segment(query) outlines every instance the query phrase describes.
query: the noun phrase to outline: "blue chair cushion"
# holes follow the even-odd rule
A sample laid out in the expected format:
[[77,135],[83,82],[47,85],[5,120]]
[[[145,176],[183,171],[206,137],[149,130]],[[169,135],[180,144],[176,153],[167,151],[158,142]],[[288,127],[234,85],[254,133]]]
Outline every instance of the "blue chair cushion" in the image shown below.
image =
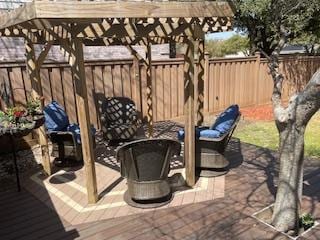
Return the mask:
[[45,126],[49,132],[52,131],[62,131],[66,130],[66,129],[69,124],[69,120],[67,115],[63,108],[55,101],[53,101],[45,107],[43,111],[44,112],[45,120]]
[[[207,129],[207,127],[197,127],[196,126],[195,131],[196,138],[199,138],[200,136],[201,131],[204,131],[202,130]],[[183,130],[179,130],[178,133],[178,139],[179,141],[183,141],[185,136],[185,131]]]
[[[72,132],[74,136],[77,143],[80,144],[81,144],[81,141],[80,128],[78,124],[71,124],[67,127],[67,131],[68,131]],[[94,136],[96,132],[96,130],[93,126],[91,129],[91,132],[93,136]]]
[[179,141],[183,141],[184,139],[185,134],[184,130],[179,130],[177,136]]
[[222,135],[221,132],[220,132],[216,130],[206,129],[208,130],[202,130],[200,133],[200,137],[209,138],[218,138]]
[[239,114],[239,106],[237,105],[232,105],[226,109],[223,113],[221,113],[215,122],[210,129],[219,131],[221,134],[221,135],[229,131]]

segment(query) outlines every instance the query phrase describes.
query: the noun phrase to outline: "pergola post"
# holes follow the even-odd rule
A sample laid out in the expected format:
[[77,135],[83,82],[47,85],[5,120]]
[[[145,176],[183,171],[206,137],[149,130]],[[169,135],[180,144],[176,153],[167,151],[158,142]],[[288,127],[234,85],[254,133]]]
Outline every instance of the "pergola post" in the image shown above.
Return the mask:
[[147,97],[146,95],[147,109],[147,120],[148,128],[147,137],[152,139],[153,135],[153,127],[154,123],[153,116],[153,111],[152,90],[152,54],[151,49],[152,43],[151,45],[150,39],[141,38],[141,43],[145,46],[146,52],[146,59],[138,54],[131,45],[128,45],[128,43],[124,43],[128,46],[127,47],[131,52],[134,57],[135,61],[140,60],[144,63],[144,65],[146,68],[146,87],[147,87],[146,91]]
[[198,42],[197,46],[198,46],[197,52],[198,50],[198,67],[197,86],[197,126],[199,126],[203,124],[204,118],[204,81],[205,61],[205,43],[204,39],[203,39],[196,41]]
[[78,38],[72,38],[70,41],[70,63],[75,83],[76,95],[77,110],[80,128],[81,139],[82,143],[82,150],[85,169],[86,182],[88,202],[91,203],[96,203],[98,199],[97,190],[97,185],[95,167],[95,155],[93,147],[93,140],[91,130],[89,114],[89,110],[88,99],[84,66],[83,47],[82,40]]
[[153,113],[152,94],[152,59],[151,44],[148,40],[147,44],[146,67],[147,88],[146,92],[147,94],[147,112],[148,130],[148,137],[151,138],[153,137]]
[[142,101],[140,94],[140,62],[139,58],[137,58],[134,54],[133,58],[133,62],[132,67],[133,71],[132,75],[134,79],[133,80],[135,83],[134,93],[134,97],[136,100],[136,104],[138,111],[142,112],[142,104],[141,99]]
[[[28,73],[31,81],[32,91],[31,95],[33,99],[39,99],[43,94],[40,75],[40,66],[48,51],[45,47],[44,53],[39,57],[40,61],[36,60],[35,53],[33,44],[28,37],[25,38],[26,60],[26,64]],[[52,172],[51,169],[51,165],[48,147],[48,138],[46,134],[45,127],[41,126],[38,130],[39,142],[41,148],[42,156],[42,162],[43,168],[46,174],[50,176]],[[42,107],[43,109],[43,101],[41,101]]]
[[186,173],[186,181],[187,185],[191,187],[195,185],[195,123],[194,100],[194,49],[195,51],[194,44],[194,39],[188,38],[186,42],[187,44],[187,50],[185,55],[184,68],[184,103],[185,125],[185,129],[184,154]]

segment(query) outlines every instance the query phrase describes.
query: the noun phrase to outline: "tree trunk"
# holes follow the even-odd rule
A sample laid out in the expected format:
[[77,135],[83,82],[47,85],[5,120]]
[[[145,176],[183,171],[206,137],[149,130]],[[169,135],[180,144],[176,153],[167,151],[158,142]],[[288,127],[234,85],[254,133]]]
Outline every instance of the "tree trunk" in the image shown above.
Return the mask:
[[303,172],[304,146],[304,138],[305,126],[299,126],[294,122],[290,122],[281,127],[278,126],[280,134],[280,169],[278,187],[272,219],[272,223],[278,231],[288,232],[290,230],[298,231],[300,205],[302,194]]

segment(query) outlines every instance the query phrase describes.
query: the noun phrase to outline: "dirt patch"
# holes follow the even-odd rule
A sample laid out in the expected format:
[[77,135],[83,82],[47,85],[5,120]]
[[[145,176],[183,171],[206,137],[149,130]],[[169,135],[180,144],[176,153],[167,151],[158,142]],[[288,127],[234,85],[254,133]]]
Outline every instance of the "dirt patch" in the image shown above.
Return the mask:
[[[273,212],[273,204],[253,214],[254,219],[255,218],[264,224],[277,231],[271,224],[271,220]],[[308,226],[308,228],[303,228],[306,227],[301,225],[300,229],[298,230],[298,234],[293,231],[292,231],[288,233],[280,232],[282,234],[288,238],[283,238],[284,239],[288,239],[297,240],[297,239],[313,229],[314,228],[320,223],[316,222],[315,222],[313,226]],[[282,238],[278,238],[281,239],[283,239]]]
[[251,107],[241,108],[240,110],[244,119],[247,120],[256,120],[269,121],[273,121],[274,119],[272,107],[271,105],[265,105],[261,106]]

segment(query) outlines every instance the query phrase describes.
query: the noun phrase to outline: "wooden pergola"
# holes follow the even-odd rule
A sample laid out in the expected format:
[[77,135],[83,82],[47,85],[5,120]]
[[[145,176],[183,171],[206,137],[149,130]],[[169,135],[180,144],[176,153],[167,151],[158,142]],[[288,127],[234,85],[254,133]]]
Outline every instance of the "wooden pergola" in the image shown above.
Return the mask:
[[[36,0],[17,9],[0,15],[0,36],[11,37],[23,37],[25,41],[27,69],[32,83],[32,97],[42,96],[40,69],[51,46],[58,44],[67,56],[72,72],[75,83],[77,108],[78,117],[81,130],[82,147],[86,177],[87,194],[89,203],[95,203],[98,199],[95,166],[95,156],[90,128],[89,111],[87,95],[86,79],[84,69],[83,45],[126,45],[131,51],[135,58],[141,61],[146,65],[147,77],[147,103],[148,135],[152,138],[153,126],[152,91],[151,45],[172,42],[186,43],[187,47],[185,53],[184,78],[185,138],[185,148],[184,153],[187,184],[192,187],[195,183],[195,124],[201,124],[203,120],[203,99],[204,58],[204,38],[206,33],[227,31],[231,29],[232,8],[227,1],[159,1],[155,2],[135,1],[62,1]],[[42,162],[45,172],[50,176],[51,170],[47,137],[43,126],[39,131],[39,141],[41,146],[43,158]],[[139,56],[131,46],[138,44],[145,46],[147,52],[146,56]],[[43,49],[37,58],[34,49],[34,44],[44,44]],[[197,56],[199,71],[195,77],[195,56]],[[198,97],[195,102],[195,88],[198,92]]]

